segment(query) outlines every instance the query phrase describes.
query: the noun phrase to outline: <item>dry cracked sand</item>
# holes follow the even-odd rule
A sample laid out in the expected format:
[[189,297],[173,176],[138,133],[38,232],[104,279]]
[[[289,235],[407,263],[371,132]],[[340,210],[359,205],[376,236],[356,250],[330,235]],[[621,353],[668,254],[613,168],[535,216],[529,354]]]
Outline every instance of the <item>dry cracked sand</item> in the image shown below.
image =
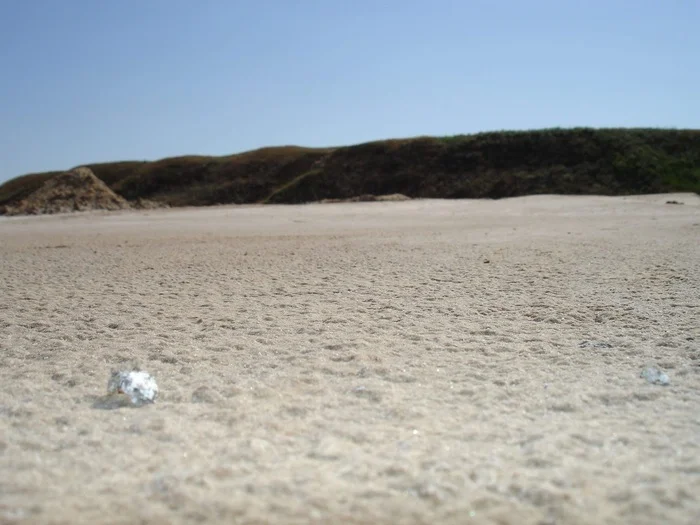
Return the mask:
[[[622,198],[541,196],[491,201],[441,201],[224,207],[0,218],[0,523],[45,524],[313,523],[634,524],[697,524],[700,517],[700,196],[681,194]],[[97,409],[92,404],[105,392],[110,370],[133,362],[155,375],[162,393],[155,404],[139,408]],[[644,366],[656,366],[669,373],[670,386],[652,385],[639,376]]]

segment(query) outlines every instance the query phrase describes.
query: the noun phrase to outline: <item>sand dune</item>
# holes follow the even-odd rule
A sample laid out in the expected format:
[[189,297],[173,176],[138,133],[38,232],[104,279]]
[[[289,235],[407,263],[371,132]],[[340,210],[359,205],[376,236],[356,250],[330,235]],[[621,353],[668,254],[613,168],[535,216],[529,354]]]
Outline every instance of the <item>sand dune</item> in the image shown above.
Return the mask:
[[[0,523],[276,523],[695,524],[700,516],[700,197],[683,194],[621,198],[540,196],[494,201],[417,201],[289,206],[250,206],[91,213],[42,217],[4,217],[0,226]],[[92,406],[105,391],[110,369],[133,361],[156,376],[161,394],[155,405],[106,411]],[[646,365],[663,368],[672,380],[668,387],[649,384],[639,374]]]

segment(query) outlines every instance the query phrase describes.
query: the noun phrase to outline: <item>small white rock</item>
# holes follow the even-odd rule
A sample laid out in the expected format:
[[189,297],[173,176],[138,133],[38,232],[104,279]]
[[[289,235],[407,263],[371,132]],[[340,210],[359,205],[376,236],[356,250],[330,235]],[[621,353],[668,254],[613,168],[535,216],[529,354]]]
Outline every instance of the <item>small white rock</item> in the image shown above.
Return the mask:
[[642,371],[641,376],[645,379],[650,383],[664,386],[668,386],[670,384],[670,380],[668,375],[659,369],[654,367],[647,367]]
[[107,389],[109,394],[126,394],[130,399],[132,404],[138,406],[154,402],[158,394],[158,387],[154,378],[146,372],[142,371],[113,371],[109,380]]

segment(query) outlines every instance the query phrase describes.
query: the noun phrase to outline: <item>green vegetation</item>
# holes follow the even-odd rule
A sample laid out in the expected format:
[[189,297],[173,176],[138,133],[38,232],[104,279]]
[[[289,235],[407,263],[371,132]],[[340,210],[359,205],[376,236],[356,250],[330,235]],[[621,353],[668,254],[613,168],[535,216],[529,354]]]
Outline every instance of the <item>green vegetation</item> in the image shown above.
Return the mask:
[[[505,131],[446,137],[425,137],[380,141],[331,149],[312,149],[291,146],[261,149],[224,157],[185,156],[150,162],[119,162],[87,165],[114,190],[128,199],[144,198],[164,202],[173,206],[236,203],[298,203],[330,198],[350,198],[360,195],[401,193],[411,197],[438,198],[496,198],[541,193],[618,195],[680,191],[700,192],[700,130],[628,129],[602,129],[576,128],[527,131]],[[56,172],[20,176],[0,186],[0,205],[13,203],[26,197]]]

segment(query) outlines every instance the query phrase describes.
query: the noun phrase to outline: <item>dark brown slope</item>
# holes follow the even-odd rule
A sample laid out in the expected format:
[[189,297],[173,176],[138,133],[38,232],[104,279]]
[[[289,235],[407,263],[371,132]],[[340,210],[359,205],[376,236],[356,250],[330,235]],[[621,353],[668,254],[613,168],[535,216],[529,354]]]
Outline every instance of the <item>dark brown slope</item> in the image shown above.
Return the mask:
[[300,176],[293,183],[280,188],[267,202],[305,202],[328,198],[347,198],[364,194],[378,195],[396,193],[425,198],[498,198],[532,194],[597,194],[610,195],[684,191],[700,192],[700,131],[634,130],[597,130],[580,129],[493,133],[445,138],[426,137],[413,139],[376,142],[338,149],[326,159],[323,165]]
[[[513,132],[498,132],[441,138],[431,137],[382,141],[330,149],[312,149],[296,147],[267,148],[225,157],[186,156],[151,162],[124,162],[88,165],[112,190],[130,200],[151,199],[175,206],[265,202],[292,203],[355,197],[362,195],[403,194],[413,197],[436,198],[497,198],[539,193],[620,195],[674,191],[700,191],[700,130],[628,129],[598,129],[580,128]],[[38,188],[52,174],[33,174],[11,180],[0,186],[0,205],[16,202]]]

